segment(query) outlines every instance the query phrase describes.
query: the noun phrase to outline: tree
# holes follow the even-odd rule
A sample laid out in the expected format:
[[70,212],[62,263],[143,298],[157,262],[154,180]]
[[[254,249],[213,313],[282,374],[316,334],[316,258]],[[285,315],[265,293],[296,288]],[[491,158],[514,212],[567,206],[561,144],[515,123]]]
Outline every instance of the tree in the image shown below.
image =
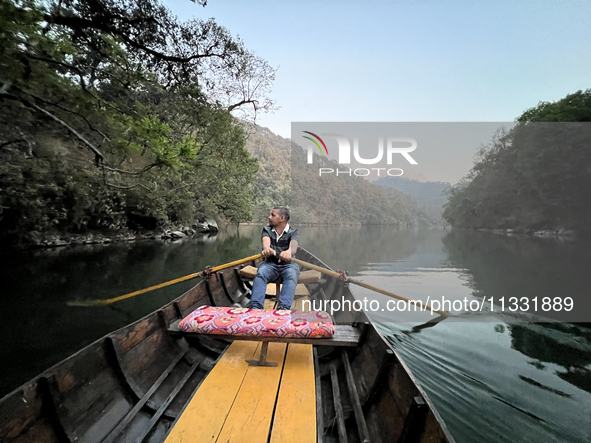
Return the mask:
[[[180,22],[156,0],[12,0],[0,0],[0,156],[14,168],[0,173],[0,186],[4,192],[20,183],[13,195],[28,188],[30,180],[56,180],[48,171],[61,169],[65,174],[98,186],[105,195],[118,195],[121,201],[115,212],[138,210],[149,213],[164,223],[187,220],[192,212],[204,212],[234,220],[248,219],[252,204],[247,195],[256,164],[243,150],[246,132],[231,114],[255,120],[257,113],[274,110],[274,103],[268,96],[275,72],[266,62],[247,50],[242,42],[212,20]],[[18,199],[9,199],[5,192],[0,197],[0,207],[13,212],[12,220],[18,219]],[[28,172],[28,180],[22,173],[23,166]],[[45,198],[35,191],[41,202]],[[79,188],[73,183],[72,192]],[[83,175],[73,173],[85,170]]]
[[524,112],[517,120],[517,125],[509,132],[497,133],[490,143],[480,151],[472,169],[464,181],[450,190],[448,205],[443,216],[454,226],[481,228],[509,228],[526,230],[549,229],[565,229],[587,230],[591,219],[591,210],[588,205],[591,189],[591,152],[588,147],[591,142],[591,90],[575,92],[554,103],[542,102]]

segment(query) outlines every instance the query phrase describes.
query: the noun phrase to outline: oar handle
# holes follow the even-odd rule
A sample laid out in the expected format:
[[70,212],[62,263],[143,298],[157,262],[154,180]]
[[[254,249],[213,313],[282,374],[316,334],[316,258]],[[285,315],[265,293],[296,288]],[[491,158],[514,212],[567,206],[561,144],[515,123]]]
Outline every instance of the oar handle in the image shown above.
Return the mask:
[[166,282],[146,288],[130,293],[120,296],[109,299],[104,300],[100,300],[101,304],[105,304],[106,305],[126,299],[148,292],[175,284],[195,278],[200,277],[204,272],[197,272],[199,273],[190,274],[186,276],[182,277]]
[[365,288],[409,303],[411,302],[415,303],[420,304],[423,310],[439,314],[440,315],[447,316],[451,315],[447,311],[435,310],[431,306],[426,304],[419,300],[415,300],[401,296],[397,294],[384,290],[368,284],[355,279],[348,278],[347,282],[348,281],[355,284]]
[[304,266],[316,271],[332,276],[336,278],[340,278],[340,274],[336,272],[330,270],[310,263],[291,257],[291,261],[302,266]]

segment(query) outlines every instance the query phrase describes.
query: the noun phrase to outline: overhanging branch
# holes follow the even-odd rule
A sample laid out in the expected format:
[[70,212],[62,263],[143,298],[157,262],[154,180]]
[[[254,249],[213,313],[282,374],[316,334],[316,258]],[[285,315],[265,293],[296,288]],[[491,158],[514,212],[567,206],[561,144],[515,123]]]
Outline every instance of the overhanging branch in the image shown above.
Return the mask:
[[104,158],[103,154],[91,143],[84,137],[73,128],[65,122],[53,114],[35,104],[30,102],[24,98],[15,96],[10,94],[3,94],[4,97],[19,101],[26,106],[34,109],[48,117],[60,125],[66,128],[88,148],[92,152],[95,154],[95,162],[97,166],[103,162]]

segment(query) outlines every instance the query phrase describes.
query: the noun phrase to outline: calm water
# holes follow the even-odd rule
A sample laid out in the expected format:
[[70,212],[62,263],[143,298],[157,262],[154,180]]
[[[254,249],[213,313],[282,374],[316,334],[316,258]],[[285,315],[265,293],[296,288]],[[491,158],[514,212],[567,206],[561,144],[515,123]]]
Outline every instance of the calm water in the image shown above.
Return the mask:
[[[403,314],[371,313],[382,331],[419,380],[458,442],[591,442],[591,330],[579,324],[559,323],[522,322],[525,317],[488,311],[465,314],[452,321],[448,319],[428,328],[420,328],[429,317],[419,318]],[[67,300],[112,297],[128,292],[259,252],[260,227],[231,228],[215,237],[171,243],[146,242],[2,255],[0,273],[5,286],[2,298],[0,362],[0,396],[99,337],[153,311],[194,284],[188,282],[123,301],[109,307],[80,308],[66,306]],[[480,300],[484,297],[577,295],[576,308],[583,312],[591,311],[586,297],[591,287],[591,245],[587,242],[560,242],[555,240],[499,236],[494,234],[432,231],[397,231],[387,227],[302,227],[302,245],[334,268],[344,269],[361,280],[411,298],[438,298]],[[355,296],[385,300],[361,288],[354,288]]]

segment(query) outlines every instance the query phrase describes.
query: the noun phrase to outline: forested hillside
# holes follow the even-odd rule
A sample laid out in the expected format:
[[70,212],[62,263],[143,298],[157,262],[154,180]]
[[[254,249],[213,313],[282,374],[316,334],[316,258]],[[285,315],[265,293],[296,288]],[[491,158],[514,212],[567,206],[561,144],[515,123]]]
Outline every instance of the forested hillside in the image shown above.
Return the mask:
[[415,198],[421,208],[434,217],[440,218],[443,212],[443,206],[447,204],[447,196],[443,194],[451,185],[445,182],[422,182],[404,177],[383,177],[374,181],[376,185],[392,188],[411,196]]
[[277,135],[268,129],[258,126],[252,126],[246,145],[246,149],[250,154],[258,159],[259,169],[256,175],[254,193],[253,221],[266,221],[272,208],[277,205],[288,205],[291,198],[291,157],[290,140]]
[[247,50],[241,41],[211,19],[180,21],[155,0],[98,0],[89,2],[68,0],[1,0],[0,13],[0,233],[6,239],[32,241],[50,233],[78,233],[173,226],[207,216],[232,221],[249,221],[252,217],[253,180],[258,164],[244,149],[247,134],[236,117],[252,121],[257,113],[272,110],[275,104],[267,97],[276,72],[266,62]]
[[[259,160],[259,171],[256,176],[255,213],[257,220],[266,220],[271,208],[277,204],[290,206],[294,223],[343,224],[385,224],[401,226],[429,225],[437,222],[436,218],[429,216],[424,210],[420,209],[415,199],[398,191],[375,185],[359,177],[339,176],[327,176],[319,177],[317,168],[307,164],[304,158],[303,149],[289,140],[276,135],[266,128],[257,127],[247,141],[247,150]],[[292,156],[296,156],[296,161],[292,161]]]
[[509,229],[521,231],[537,230],[564,231],[589,231],[591,224],[591,113],[591,89],[571,94],[554,103],[543,102],[523,113],[517,120],[518,124],[510,131],[498,131],[489,144],[480,150],[475,164],[468,176],[449,191],[449,204],[443,214],[453,227]]

